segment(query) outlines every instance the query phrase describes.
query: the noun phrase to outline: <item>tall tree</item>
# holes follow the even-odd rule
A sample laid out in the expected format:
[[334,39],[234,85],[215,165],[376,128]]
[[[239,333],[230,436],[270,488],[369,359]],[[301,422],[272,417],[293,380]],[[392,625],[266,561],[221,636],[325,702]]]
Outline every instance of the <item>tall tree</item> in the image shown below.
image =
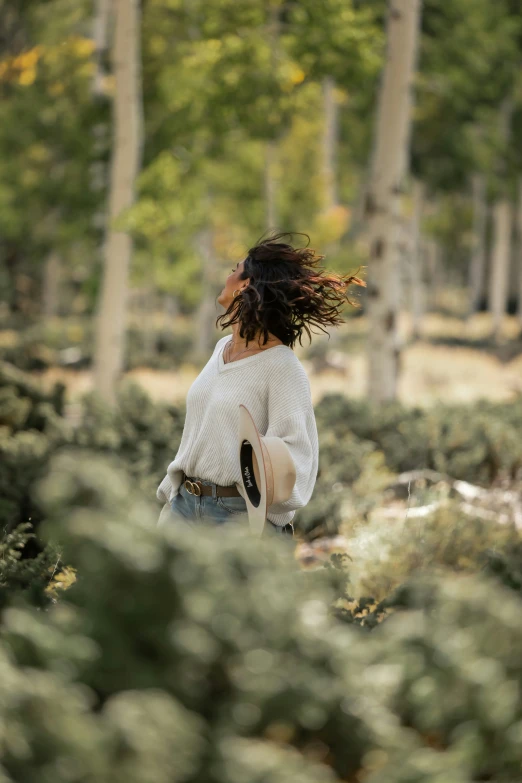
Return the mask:
[[115,82],[113,140],[108,218],[106,230],[103,276],[97,317],[94,374],[96,390],[108,404],[114,405],[117,383],[123,368],[124,358],[129,269],[133,247],[133,241],[128,231],[121,230],[116,222],[133,203],[135,196],[135,181],[140,167],[143,135],[142,128],[140,23],[139,0],[115,0],[114,13],[113,67]]
[[469,308],[468,313],[472,314],[477,311],[485,289],[487,208],[485,175],[476,172],[472,179],[472,204],[473,212],[472,251],[469,270]]
[[421,334],[422,321],[426,310],[426,299],[424,265],[424,251],[422,237],[422,220],[424,205],[424,185],[420,180],[414,179],[412,187],[413,212],[411,222],[410,280],[410,293],[412,324],[412,337],[417,340]]
[[492,231],[493,235],[490,266],[489,305],[492,321],[492,336],[497,343],[500,339],[503,321],[506,313],[512,245],[513,211],[511,196],[509,189],[509,173],[507,169],[507,154],[511,137],[511,125],[513,110],[513,102],[511,97],[506,97],[503,102],[499,113],[500,133],[502,148],[497,167],[497,178],[496,197],[492,209]]
[[515,266],[518,279],[517,283],[518,303],[518,309],[517,316],[520,329],[522,332],[522,174],[518,179],[517,219],[517,226],[516,257]]
[[416,66],[421,5],[421,0],[390,0],[386,26],[387,49],[378,102],[372,165],[364,212],[368,225],[369,247],[367,310],[369,322],[369,363],[368,394],[373,403],[395,399],[400,351],[398,329],[399,279],[398,248],[399,197],[408,168],[412,99],[412,84]]

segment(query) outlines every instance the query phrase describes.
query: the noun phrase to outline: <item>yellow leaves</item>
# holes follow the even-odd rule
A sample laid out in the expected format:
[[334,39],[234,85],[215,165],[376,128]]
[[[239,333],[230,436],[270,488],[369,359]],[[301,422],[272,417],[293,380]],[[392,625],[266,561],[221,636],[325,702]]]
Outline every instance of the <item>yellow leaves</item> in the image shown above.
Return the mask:
[[9,81],[13,81],[23,85],[29,85],[33,83],[36,77],[36,66],[43,52],[43,47],[39,45],[16,56],[6,58],[0,64],[0,80]]
[[28,86],[34,83],[36,76],[36,68],[29,68],[21,72],[18,79],[18,83],[24,86]]
[[[92,39],[79,36],[72,36],[54,46],[48,46],[38,45],[15,56],[9,57],[0,62],[0,81],[12,82],[24,86],[31,86],[37,78],[39,66],[46,65],[55,66],[63,63],[70,72],[70,59],[83,60],[89,60],[92,56],[94,49],[94,43]],[[50,95],[55,96],[62,93],[56,82],[48,90]],[[80,75],[87,76],[92,72],[92,63],[86,63],[84,71],[80,71]]]
[[45,589],[45,592],[56,597],[56,590],[67,590],[76,580],[76,569],[65,566],[59,573],[55,574]]
[[291,63],[289,68],[290,72],[290,79],[293,85],[300,84],[305,78],[305,72],[298,66],[294,63]]
[[90,57],[93,53],[96,45],[92,39],[78,36],[70,36],[64,43],[67,48],[80,59]]
[[294,87],[303,82],[306,76],[305,72],[294,62],[290,61],[287,61],[281,64],[280,74],[281,82],[281,87],[284,92],[290,92]]
[[21,54],[14,58],[15,62],[15,67],[17,67],[21,70],[34,68],[43,52],[43,47],[37,45],[32,49],[26,52]]
[[351,216],[351,211],[347,208],[341,205],[337,205],[319,214],[315,219],[313,229],[313,234],[317,245],[324,245],[334,242],[340,238],[348,229]]

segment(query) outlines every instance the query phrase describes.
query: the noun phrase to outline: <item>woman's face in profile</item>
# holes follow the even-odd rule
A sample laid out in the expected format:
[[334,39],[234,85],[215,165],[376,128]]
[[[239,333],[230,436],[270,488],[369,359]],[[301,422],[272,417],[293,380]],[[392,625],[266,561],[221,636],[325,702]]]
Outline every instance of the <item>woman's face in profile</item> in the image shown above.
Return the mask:
[[232,301],[234,291],[248,285],[248,280],[241,280],[241,275],[244,269],[244,261],[240,261],[236,266],[231,269],[230,273],[227,277],[224,287],[216,300],[226,308],[229,306]]

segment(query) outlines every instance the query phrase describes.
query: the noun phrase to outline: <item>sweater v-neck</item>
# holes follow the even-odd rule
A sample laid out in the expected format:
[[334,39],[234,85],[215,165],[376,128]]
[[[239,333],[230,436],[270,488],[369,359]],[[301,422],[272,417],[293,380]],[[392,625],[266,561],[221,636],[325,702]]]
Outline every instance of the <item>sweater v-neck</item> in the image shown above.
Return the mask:
[[232,369],[236,369],[245,365],[246,364],[256,360],[265,354],[282,348],[292,351],[291,347],[281,344],[277,345],[253,355],[236,360],[232,362],[225,363],[223,359],[223,354],[226,346],[232,338],[231,336],[230,339],[224,343],[219,353],[218,360],[218,368],[219,372],[227,371]]

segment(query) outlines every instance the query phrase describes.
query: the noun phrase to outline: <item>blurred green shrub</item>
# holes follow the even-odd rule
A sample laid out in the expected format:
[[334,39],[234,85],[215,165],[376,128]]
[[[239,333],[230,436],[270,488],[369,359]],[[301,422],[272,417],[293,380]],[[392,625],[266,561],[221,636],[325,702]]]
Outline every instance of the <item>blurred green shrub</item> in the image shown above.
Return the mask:
[[[32,324],[21,329],[0,331],[0,360],[9,363],[26,372],[38,372],[54,367],[66,367],[78,370],[91,367],[93,359],[94,341],[94,322],[92,318],[55,319],[42,323]],[[193,346],[193,336],[187,331],[168,330],[157,328],[144,332],[143,328],[129,325],[126,334],[126,343],[124,365],[126,371],[141,367],[163,370],[175,369],[185,362],[190,362]]]
[[27,375],[8,364],[0,362],[0,529],[11,530],[22,522],[32,521],[36,527],[43,516],[34,498],[33,488],[36,481],[46,472],[51,455],[64,446],[74,446],[117,455],[137,485],[151,497],[155,497],[155,491],[175,448],[181,437],[184,419],[184,409],[172,406],[156,405],[140,387],[132,382],[127,382],[122,385],[115,411],[110,410],[95,393],[85,394],[82,400],[83,408],[81,422],[76,426],[63,416],[64,406],[64,386],[57,383],[51,392],[46,393]]
[[377,515],[369,522],[357,522],[347,533],[347,552],[350,558],[347,564],[347,593],[356,599],[370,595],[375,602],[383,601],[395,589],[418,572],[445,567],[453,573],[477,572],[484,570],[493,575],[492,563],[508,557],[513,569],[515,562],[522,568],[520,552],[522,545],[522,535],[514,520],[509,524],[500,524],[496,521],[484,519],[472,513],[464,514],[454,501],[420,518],[398,518],[394,520],[384,520]]
[[364,781],[368,783],[469,783],[481,780],[518,781],[522,764],[522,721],[521,684],[522,602],[517,594],[484,575],[418,574],[394,593],[394,614],[369,632],[340,622],[330,607],[339,585],[337,570],[306,573],[297,568],[292,547],[274,538],[253,539],[241,528],[156,526],[156,509],[145,503],[115,458],[65,452],[53,458],[48,476],[35,490],[46,517],[43,533],[61,542],[66,560],[78,569],[78,580],[45,613],[29,608],[18,594],[4,611],[0,637],[0,721],[5,728],[0,750],[0,767],[5,779],[30,783],[180,781],[187,783],[271,783]]
[[408,408],[398,403],[385,403],[377,407],[367,401],[353,400],[338,394],[327,394],[315,407],[318,428],[334,431],[340,443],[354,436],[364,441],[369,441],[384,453],[388,469],[398,473],[414,469],[430,468],[473,483],[489,485],[501,476],[514,478],[522,476],[522,440],[519,436],[522,426],[522,395],[515,402],[499,403],[481,400],[471,405],[439,404],[428,410],[415,407]]

